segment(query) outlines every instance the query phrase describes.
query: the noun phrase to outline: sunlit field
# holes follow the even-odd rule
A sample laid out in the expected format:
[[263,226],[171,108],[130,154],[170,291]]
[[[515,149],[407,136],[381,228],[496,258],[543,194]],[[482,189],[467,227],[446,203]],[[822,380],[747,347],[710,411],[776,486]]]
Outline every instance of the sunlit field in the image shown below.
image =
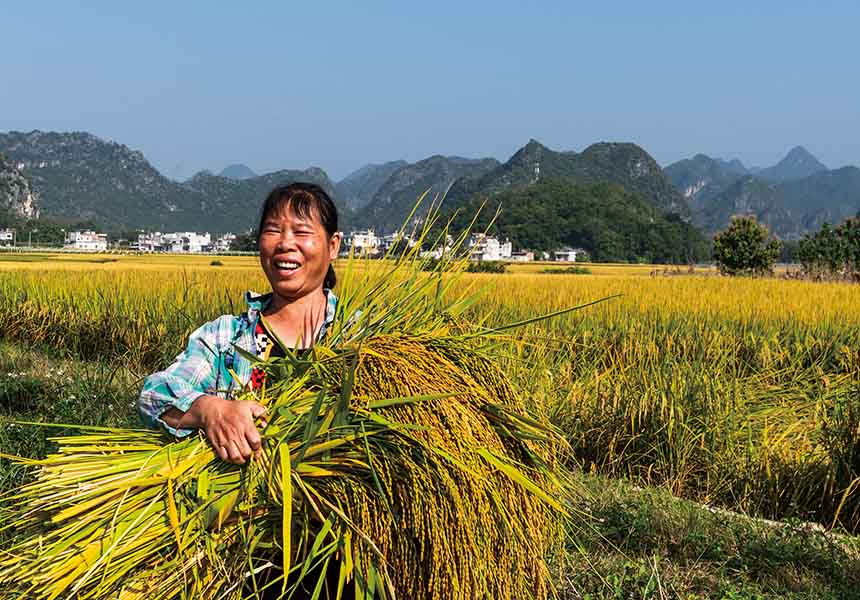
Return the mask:
[[[860,286],[779,279],[731,279],[706,268],[670,270],[650,265],[586,265],[590,274],[549,274],[541,272],[558,264],[511,264],[505,274],[465,274],[456,286],[483,290],[482,300],[470,309],[469,318],[491,327],[590,303],[582,309],[512,331],[509,343],[496,350],[529,398],[534,410],[549,416],[569,445],[567,464],[574,472],[661,490],[704,505],[781,521],[808,521],[854,535],[860,526]],[[181,350],[190,331],[219,314],[242,311],[245,290],[268,290],[254,256],[4,255],[0,255],[0,338],[12,346],[40,348],[58,360],[90,361],[124,370],[131,406],[137,377],[162,367]],[[25,392],[16,392],[15,402],[2,397],[4,414],[38,420],[44,416],[27,405]],[[0,434],[4,446],[34,439],[20,432]],[[390,265],[378,261],[354,268],[385,271]],[[7,470],[5,486],[18,476]],[[346,268],[343,261],[336,266],[340,277]],[[39,452],[41,443],[22,450]]]

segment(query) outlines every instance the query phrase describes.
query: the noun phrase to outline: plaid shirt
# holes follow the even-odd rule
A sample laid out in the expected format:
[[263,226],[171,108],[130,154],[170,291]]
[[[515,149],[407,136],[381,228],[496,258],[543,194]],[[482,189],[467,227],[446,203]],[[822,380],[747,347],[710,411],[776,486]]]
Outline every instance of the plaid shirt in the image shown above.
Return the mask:
[[[251,363],[234,350],[236,346],[256,355],[255,329],[261,312],[268,304],[273,294],[260,295],[247,291],[245,298],[248,308],[239,316],[225,315],[205,324],[190,335],[187,347],[165,370],[152,374],[146,378],[138,400],[138,411],[145,425],[155,429],[162,428],[172,434],[180,437],[193,433],[193,429],[175,429],[169,426],[161,419],[161,415],[172,407],[186,412],[195,399],[205,394],[227,397],[234,391],[246,388],[251,377],[252,367]],[[338,299],[331,290],[324,290],[327,298],[326,316],[316,341],[322,340],[334,318]]]

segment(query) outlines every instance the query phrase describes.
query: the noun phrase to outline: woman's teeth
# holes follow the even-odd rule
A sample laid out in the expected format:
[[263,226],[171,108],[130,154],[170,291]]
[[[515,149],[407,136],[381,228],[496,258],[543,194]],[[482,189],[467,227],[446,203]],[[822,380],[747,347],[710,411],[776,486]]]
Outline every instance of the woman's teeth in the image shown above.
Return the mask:
[[298,269],[300,265],[294,262],[290,262],[276,261],[275,265],[278,269],[287,270],[293,270]]

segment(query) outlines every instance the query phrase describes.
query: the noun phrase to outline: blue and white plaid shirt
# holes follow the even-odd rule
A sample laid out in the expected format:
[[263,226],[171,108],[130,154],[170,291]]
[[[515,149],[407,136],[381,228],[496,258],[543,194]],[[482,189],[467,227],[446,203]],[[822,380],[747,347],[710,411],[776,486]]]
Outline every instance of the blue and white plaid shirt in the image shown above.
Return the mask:
[[[236,346],[252,354],[256,354],[255,330],[261,312],[268,304],[273,294],[259,295],[249,291],[244,295],[248,309],[242,315],[224,315],[205,324],[190,335],[187,347],[165,370],[154,373],[146,378],[138,400],[138,411],[145,425],[155,429],[162,428],[172,434],[180,437],[192,433],[194,429],[176,429],[169,426],[162,420],[161,415],[172,407],[186,412],[195,399],[205,394],[227,397],[234,391],[245,388],[250,379],[253,364],[234,350]],[[325,318],[316,341],[320,341],[324,337],[336,314],[337,298],[333,292],[326,289],[327,305]]]

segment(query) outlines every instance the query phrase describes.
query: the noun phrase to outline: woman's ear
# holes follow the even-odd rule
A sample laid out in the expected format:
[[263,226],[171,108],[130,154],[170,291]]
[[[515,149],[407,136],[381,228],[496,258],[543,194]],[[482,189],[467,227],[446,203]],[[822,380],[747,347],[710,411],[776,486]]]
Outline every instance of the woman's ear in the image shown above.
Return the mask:
[[330,260],[335,260],[338,256],[340,248],[342,236],[341,232],[335,232],[329,240]]

